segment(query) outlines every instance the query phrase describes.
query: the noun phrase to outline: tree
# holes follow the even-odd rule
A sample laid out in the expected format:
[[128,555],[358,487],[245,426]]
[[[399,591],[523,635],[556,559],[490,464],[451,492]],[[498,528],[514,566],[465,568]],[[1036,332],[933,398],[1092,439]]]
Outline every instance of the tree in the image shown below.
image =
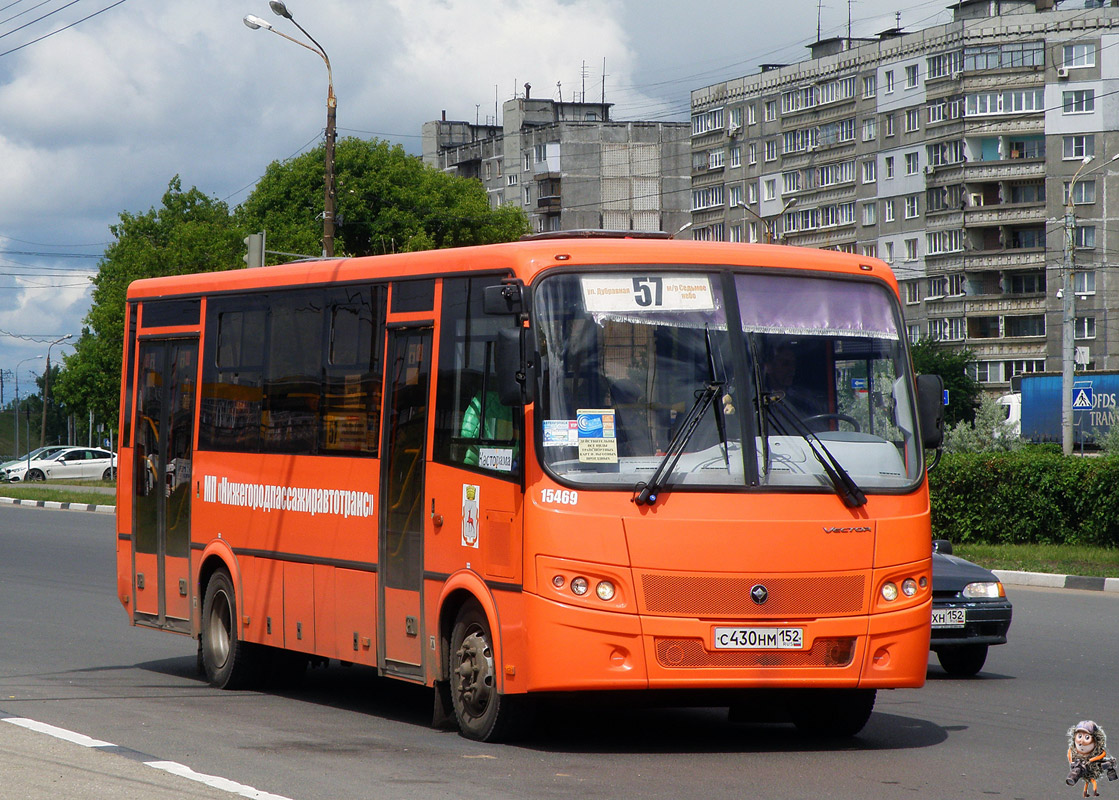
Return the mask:
[[924,338],[910,347],[916,374],[935,374],[940,375],[949,394],[949,402],[945,409],[945,429],[949,428],[962,421],[972,423],[980,403],[981,388],[977,380],[968,373],[967,368],[974,360],[972,352],[967,348],[951,347],[931,339]]
[[946,452],[1002,452],[1020,449],[1023,443],[1021,438],[1015,433],[1013,424],[1006,419],[1004,413],[1005,407],[997,403],[994,398],[981,393],[980,404],[972,423],[962,420],[953,425],[946,433],[944,448]]
[[91,409],[99,419],[114,419],[117,415],[123,347],[126,290],[131,282],[142,278],[228,269],[242,264],[243,234],[235,225],[226,204],[193,188],[184,193],[178,175],[170,180],[160,207],[138,215],[125,211],[119,215],[119,223],[109,228],[115,240],[106,250],[95,277],[92,304],[73,354],[64,357],[64,368],[56,380],[52,376],[52,397],[76,413],[87,413]]
[[[512,241],[530,230],[522,210],[509,205],[491,209],[484,187],[478,181],[450,175],[425,165],[421,160],[384,141],[347,138],[337,142],[335,156],[336,208],[336,255],[358,256]],[[269,250],[314,255],[322,252],[323,151],[321,147],[285,162],[273,162],[249,197],[236,211],[237,224],[246,231],[266,230]]]

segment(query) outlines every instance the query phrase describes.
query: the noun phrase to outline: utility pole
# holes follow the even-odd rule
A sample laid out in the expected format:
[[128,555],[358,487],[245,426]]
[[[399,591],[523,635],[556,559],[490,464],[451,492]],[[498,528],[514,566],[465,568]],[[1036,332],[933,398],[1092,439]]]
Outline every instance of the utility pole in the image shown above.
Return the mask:
[[1072,399],[1074,378],[1075,332],[1075,296],[1073,290],[1073,258],[1074,252],[1075,218],[1073,206],[1074,179],[1069,188],[1069,197],[1064,218],[1064,266],[1062,270],[1062,399],[1061,413],[1062,427],[1062,449],[1065,456],[1071,455],[1073,451],[1073,416]]

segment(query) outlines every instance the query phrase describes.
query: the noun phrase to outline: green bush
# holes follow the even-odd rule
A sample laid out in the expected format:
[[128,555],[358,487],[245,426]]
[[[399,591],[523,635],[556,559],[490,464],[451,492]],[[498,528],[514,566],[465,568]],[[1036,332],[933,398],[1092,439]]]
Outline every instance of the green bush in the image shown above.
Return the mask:
[[1066,457],[1050,448],[1028,447],[1013,452],[946,453],[937,467],[929,473],[933,536],[961,543],[1012,544],[1072,544],[1119,547],[1119,456]]

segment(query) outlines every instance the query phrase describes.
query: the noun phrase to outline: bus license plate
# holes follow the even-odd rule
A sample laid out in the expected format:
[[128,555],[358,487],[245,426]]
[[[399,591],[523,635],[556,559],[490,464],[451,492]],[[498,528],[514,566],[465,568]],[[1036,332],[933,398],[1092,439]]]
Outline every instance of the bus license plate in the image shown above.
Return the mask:
[[960,608],[945,608],[932,610],[932,628],[946,628],[963,627],[966,623],[966,609]]
[[714,649],[730,649],[747,650],[762,649],[766,650],[803,649],[803,628],[747,628],[719,627],[714,630]]

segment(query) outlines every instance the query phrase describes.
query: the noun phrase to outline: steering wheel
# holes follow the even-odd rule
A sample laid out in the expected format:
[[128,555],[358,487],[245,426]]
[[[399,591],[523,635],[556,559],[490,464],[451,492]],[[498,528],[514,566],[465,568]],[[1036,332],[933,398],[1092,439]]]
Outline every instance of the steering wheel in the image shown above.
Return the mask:
[[822,420],[841,422],[845,422],[851,425],[855,432],[860,432],[860,426],[858,421],[849,415],[837,413],[822,413],[809,416],[803,419],[804,424],[811,428],[811,424],[815,421]]

